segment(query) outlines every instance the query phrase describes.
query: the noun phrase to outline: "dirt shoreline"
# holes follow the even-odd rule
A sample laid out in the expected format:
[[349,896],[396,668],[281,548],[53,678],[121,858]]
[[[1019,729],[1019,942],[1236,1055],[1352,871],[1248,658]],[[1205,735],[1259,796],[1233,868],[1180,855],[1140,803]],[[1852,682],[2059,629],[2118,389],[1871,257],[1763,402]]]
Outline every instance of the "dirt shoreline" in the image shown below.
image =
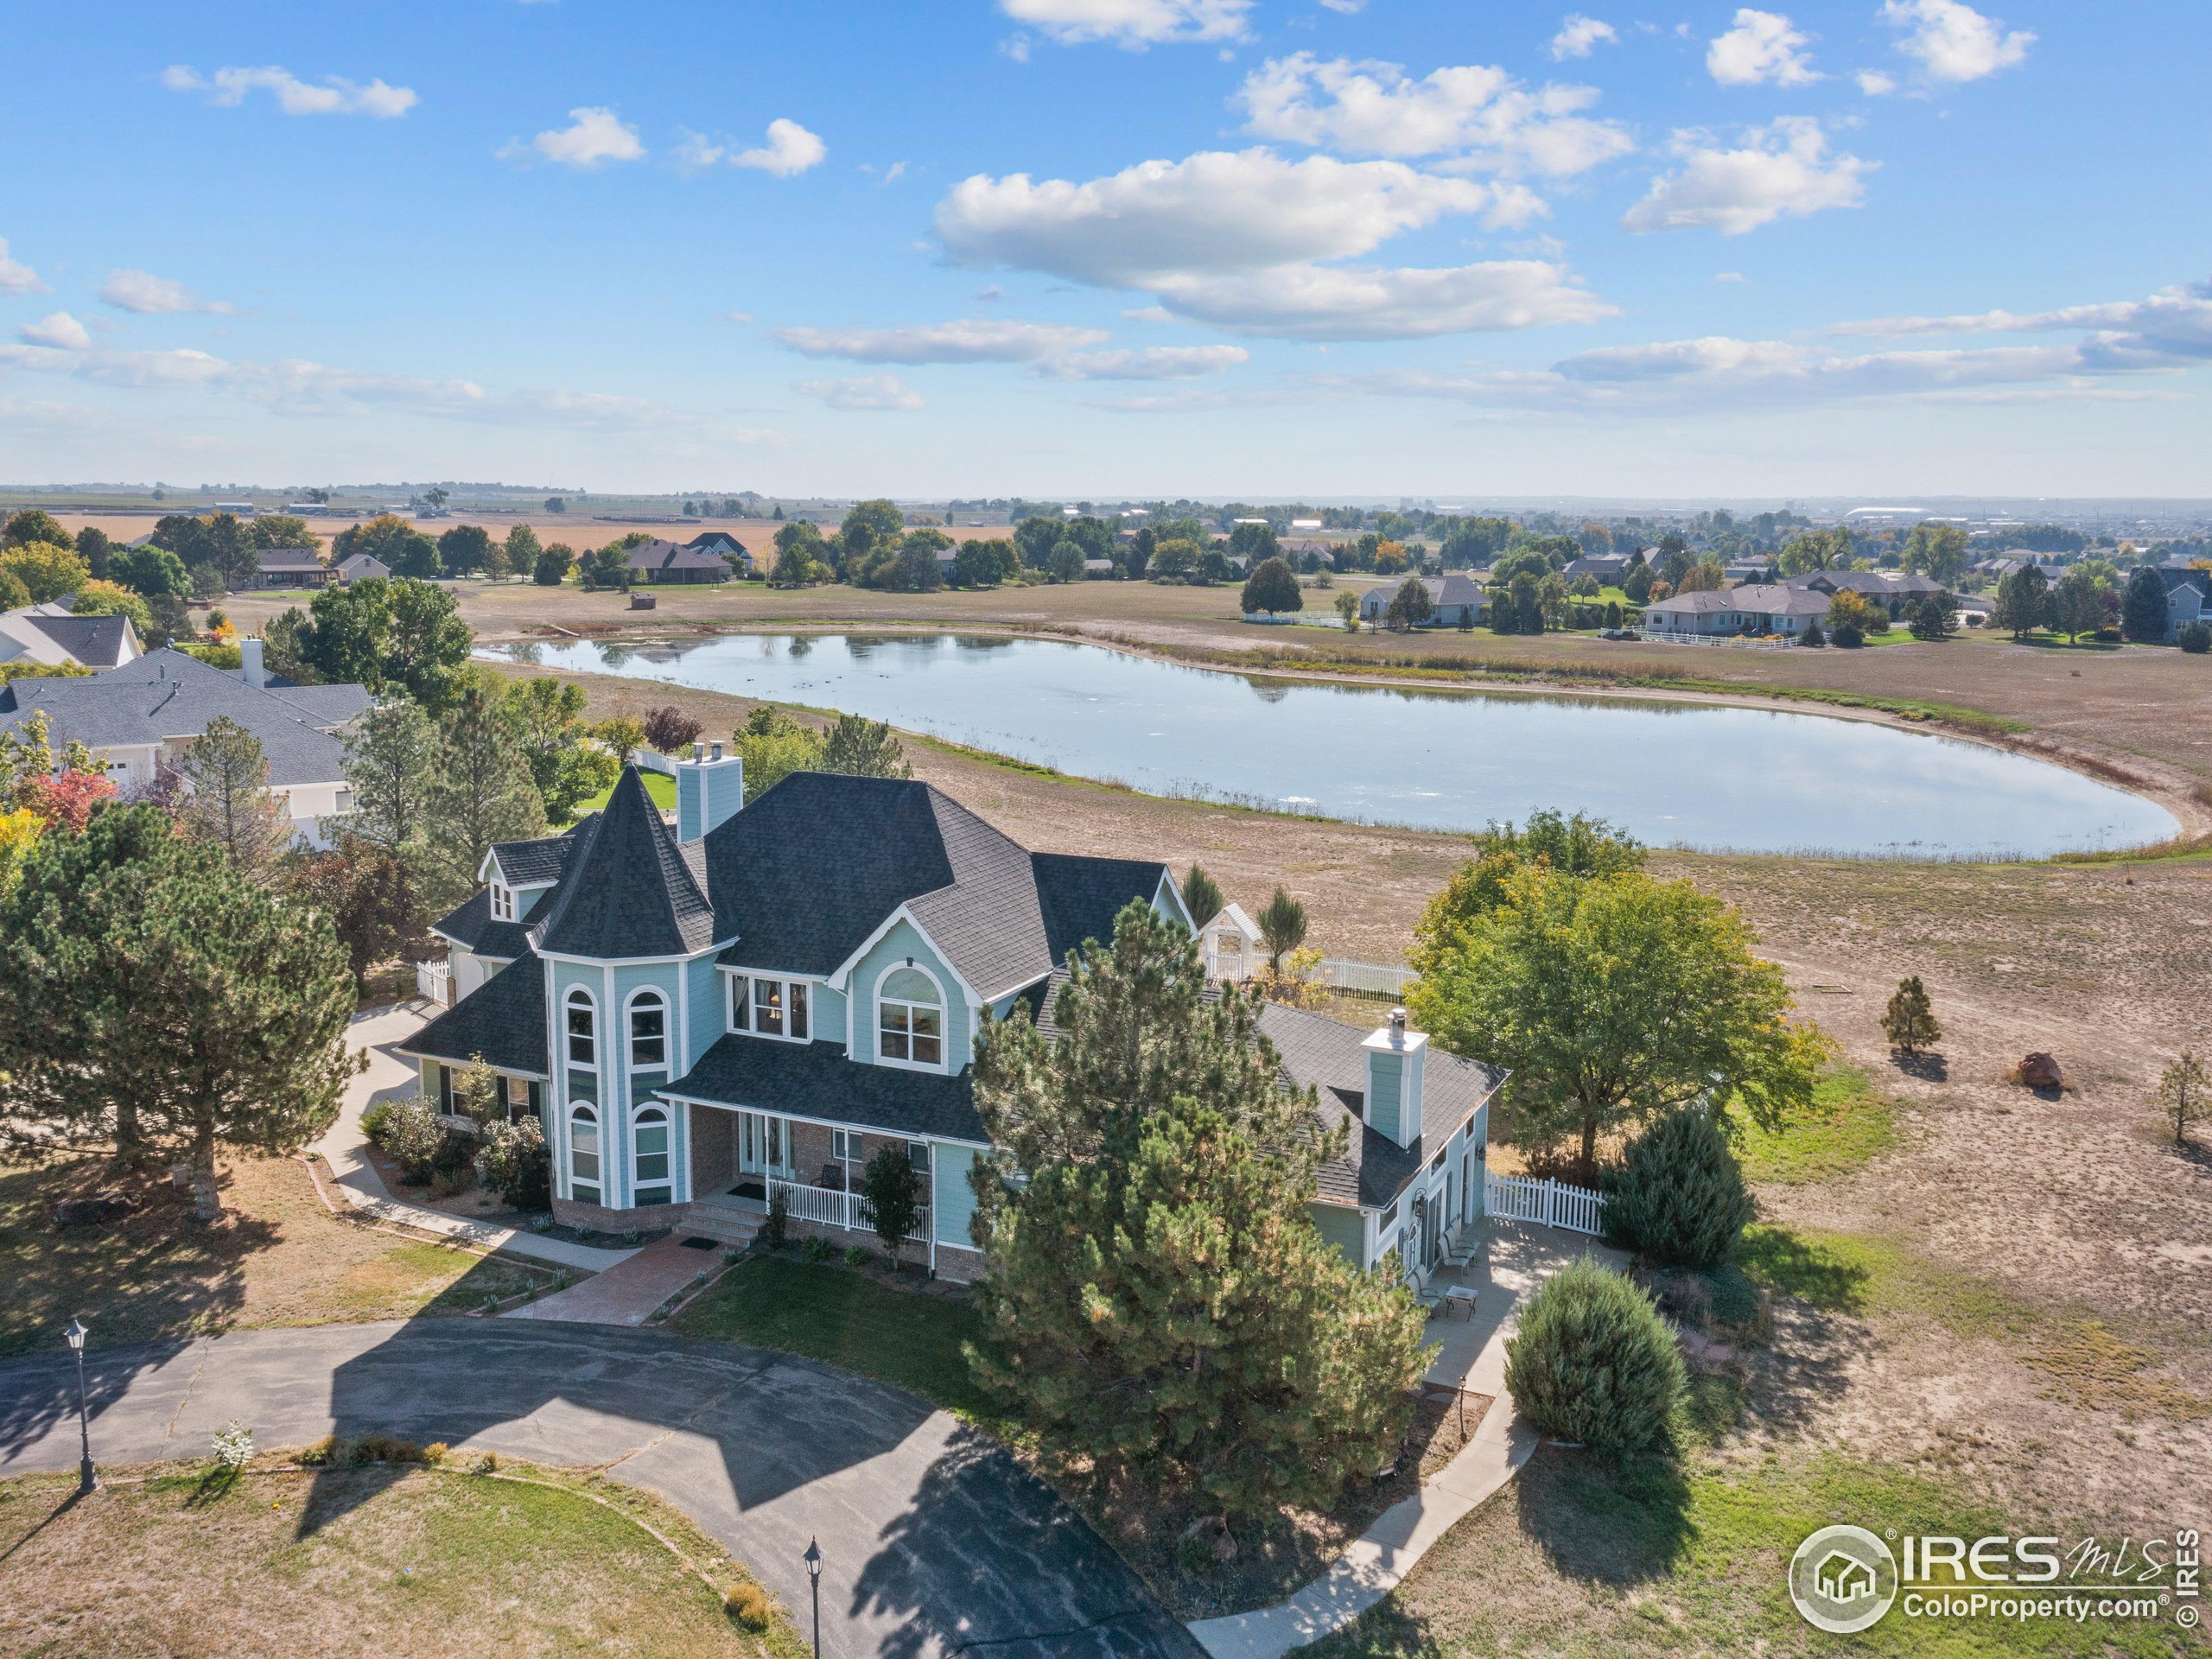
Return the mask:
[[[1324,668],[1235,667],[1177,652],[1172,642],[1148,642],[1093,630],[1098,624],[1064,628],[943,624],[914,627],[868,621],[807,622],[756,626],[625,628],[589,633],[558,627],[479,631],[478,644],[540,643],[550,634],[582,642],[646,645],[729,636],[793,633],[960,634],[1085,644],[1139,658],[1245,677],[1346,686],[1411,689],[1459,695],[1505,697],[1575,697],[1601,701],[1746,709],[1854,721],[1974,743],[2060,766],[2150,800],[2176,819],[2177,833],[2168,842],[2113,850],[2113,855],[2157,856],[2212,837],[2212,788],[2183,769],[2132,754],[2122,758],[2083,743],[2029,731],[2012,733],[1966,728],[1936,717],[1913,719],[1888,709],[1787,696],[1592,684],[1547,680],[1491,683],[1471,673],[1458,685],[1414,675],[1340,672]],[[1352,820],[1331,819],[1358,827],[1408,829],[1413,826],[1358,824]],[[588,675],[592,671],[543,668],[540,671]],[[2054,860],[1992,860],[1996,862],[2047,862]],[[1868,861],[1913,863],[1911,859],[1879,859]]]

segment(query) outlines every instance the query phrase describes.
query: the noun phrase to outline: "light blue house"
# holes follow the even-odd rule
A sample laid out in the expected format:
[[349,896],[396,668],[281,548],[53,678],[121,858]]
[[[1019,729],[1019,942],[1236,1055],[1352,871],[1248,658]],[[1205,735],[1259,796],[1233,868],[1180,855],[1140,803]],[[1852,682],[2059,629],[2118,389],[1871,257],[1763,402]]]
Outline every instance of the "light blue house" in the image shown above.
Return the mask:
[[[479,1058],[497,1072],[511,1109],[539,1116],[551,1148],[556,1217],[601,1230],[674,1227],[740,1242],[749,1238],[779,1194],[796,1231],[866,1236],[872,1220],[858,1190],[864,1166],[887,1147],[899,1148],[920,1177],[925,1207],[910,1249],[947,1278],[976,1272],[971,1167],[990,1145],[974,1103],[971,1058],[983,1010],[1003,1019],[1022,1003],[1045,1024],[1071,951],[1111,935],[1114,915],[1134,899],[1189,926],[1179,891],[1164,863],[1029,852],[925,783],[795,772],[745,807],[741,763],[715,747],[675,765],[678,805],[672,824],[652,805],[635,771],[626,771],[605,809],[562,836],[496,846],[485,861],[482,890],[435,926],[450,944],[457,1001],[406,1046],[423,1065],[425,1093],[449,1106],[454,1073]],[[1376,1033],[1292,1010],[1269,1008],[1262,1025],[1293,1085],[1318,1087],[1324,1121],[1356,1117],[1351,1153],[1325,1173],[1316,1223],[1356,1261],[1428,1260],[1456,1220],[1477,1213],[1486,1103],[1503,1075],[1427,1047],[1402,1027]]]

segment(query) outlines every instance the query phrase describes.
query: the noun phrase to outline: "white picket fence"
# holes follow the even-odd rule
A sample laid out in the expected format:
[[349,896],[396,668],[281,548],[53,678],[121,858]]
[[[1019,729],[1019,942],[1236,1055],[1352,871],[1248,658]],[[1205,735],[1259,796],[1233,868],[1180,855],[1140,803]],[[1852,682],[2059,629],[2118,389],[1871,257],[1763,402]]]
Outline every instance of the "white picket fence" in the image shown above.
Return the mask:
[[452,970],[449,961],[440,960],[416,963],[417,995],[442,1007],[450,1007],[454,1001]]
[[1554,1180],[1500,1176],[1485,1172],[1484,1186],[1485,1213],[1496,1218],[1531,1222],[1593,1236],[1602,1232],[1605,1197],[1594,1190],[1558,1183]]
[[1318,965],[1318,980],[1322,986],[1356,995],[1380,997],[1399,997],[1416,976],[1409,968],[1394,964],[1325,957]]

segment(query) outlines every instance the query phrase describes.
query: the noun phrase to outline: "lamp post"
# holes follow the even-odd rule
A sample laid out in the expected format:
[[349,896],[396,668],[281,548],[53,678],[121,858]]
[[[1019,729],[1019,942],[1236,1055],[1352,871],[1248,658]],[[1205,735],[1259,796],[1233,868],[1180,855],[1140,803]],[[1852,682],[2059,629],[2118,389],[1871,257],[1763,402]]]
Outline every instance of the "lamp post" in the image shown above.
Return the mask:
[[79,1497],[89,1496],[97,1490],[96,1473],[89,1446],[88,1407],[83,1350],[89,1332],[79,1319],[74,1318],[64,1335],[76,1358],[79,1397],[80,1437],[80,1480],[78,1493]]
[[820,1545],[809,1537],[806,1554],[798,1558],[807,1563],[807,1582],[814,1592],[814,1659],[823,1659],[823,1552]]

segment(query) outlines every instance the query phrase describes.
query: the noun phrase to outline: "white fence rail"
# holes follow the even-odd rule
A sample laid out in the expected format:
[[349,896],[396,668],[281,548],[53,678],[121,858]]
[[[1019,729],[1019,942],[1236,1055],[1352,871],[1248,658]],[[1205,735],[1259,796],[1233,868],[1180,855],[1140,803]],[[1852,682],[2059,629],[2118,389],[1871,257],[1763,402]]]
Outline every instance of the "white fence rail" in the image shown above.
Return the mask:
[[1352,994],[1390,997],[1400,995],[1417,977],[1409,968],[1399,965],[1324,957],[1319,964],[1318,979],[1323,986]]
[[[874,1211],[863,1194],[774,1179],[766,1184],[771,1202],[779,1192],[785,1198],[787,1215],[794,1220],[837,1227],[851,1231],[874,1231]],[[930,1208],[927,1205],[918,1206],[914,1230],[907,1236],[912,1242],[926,1242],[930,1235]]]
[[1485,1172],[1484,1187],[1485,1213],[1496,1218],[1531,1222],[1593,1236],[1602,1232],[1605,1199],[1603,1194],[1591,1189],[1560,1184],[1554,1180],[1499,1176]]

